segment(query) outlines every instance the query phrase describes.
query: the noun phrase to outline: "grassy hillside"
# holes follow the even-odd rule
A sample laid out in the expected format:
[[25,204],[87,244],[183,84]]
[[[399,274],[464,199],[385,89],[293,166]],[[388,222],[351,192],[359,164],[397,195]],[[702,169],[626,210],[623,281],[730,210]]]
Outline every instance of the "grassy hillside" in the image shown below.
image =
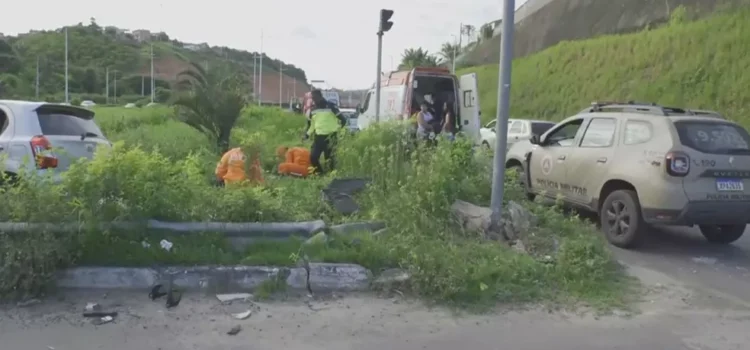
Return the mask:
[[[578,111],[595,100],[635,100],[655,102],[662,104],[719,110],[750,128],[750,38],[750,9],[746,8],[730,13],[717,15],[695,22],[684,22],[679,15],[673,16],[669,24],[658,29],[623,35],[606,36],[584,41],[564,42],[533,55],[515,60],[513,64],[511,103],[511,116],[516,117],[558,120]],[[476,72],[479,78],[480,100],[484,121],[494,118],[496,111],[498,65],[487,65],[464,69],[459,73]]]
[[[142,90],[142,77],[150,77],[150,42],[139,42],[131,33],[110,27],[102,27],[93,22],[87,25],[68,26],[70,91],[76,97],[96,100],[106,94],[106,69],[110,71],[110,97],[114,94],[114,78],[118,80],[117,95],[122,97],[123,102],[140,98],[142,93],[147,96],[151,94],[147,80]],[[0,96],[13,97],[31,97],[35,95],[35,80],[38,59],[40,75],[40,97],[49,100],[59,100],[64,91],[64,69],[65,53],[64,29],[49,31],[33,32],[0,40]],[[208,67],[220,65],[229,65],[252,76],[253,68],[253,57],[256,53],[206,45],[191,46],[170,38],[165,34],[154,34],[151,40],[154,44],[154,69],[157,80],[157,99],[168,97],[168,93],[158,93],[168,89],[179,73],[189,68],[192,62]],[[264,79],[264,91],[278,91],[278,69],[283,63],[285,78],[290,84],[295,78],[300,86],[306,86],[305,71],[288,64],[264,55],[263,71],[268,78]],[[277,101],[279,97],[263,95]],[[247,90],[253,87],[250,81]]]

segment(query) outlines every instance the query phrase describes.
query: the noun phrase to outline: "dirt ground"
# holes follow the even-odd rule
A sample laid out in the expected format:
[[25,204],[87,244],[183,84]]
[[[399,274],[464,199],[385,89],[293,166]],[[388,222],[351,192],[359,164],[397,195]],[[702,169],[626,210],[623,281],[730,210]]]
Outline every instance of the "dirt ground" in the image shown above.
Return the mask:
[[[721,350],[748,349],[750,338],[747,328],[750,321],[750,308],[705,292],[689,289],[664,275],[650,270],[635,271],[647,286],[648,292],[635,313],[618,312],[608,316],[598,316],[585,312],[572,313],[534,308],[527,310],[501,310],[485,315],[459,315],[446,309],[425,307],[422,303],[398,296],[385,298],[372,295],[332,295],[311,299],[304,296],[271,302],[236,302],[224,306],[212,295],[186,293],[178,307],[166,309],[163,301],[150,301],[146,292],[69,291],[60,296],[26,307],[8,306],[0,309],[0,350],[77,350],[100,349],[116,350],[255,349],[400,349],[547,349],[660,349]],[[120,312],[113,322],[96,326],[80,314],[88,302],[98,302],[104,309]],[[253,309],[252,315],[244,320],[234,319],[231,314]],[[242,328],[235,336],[226,333],[236,325]]]

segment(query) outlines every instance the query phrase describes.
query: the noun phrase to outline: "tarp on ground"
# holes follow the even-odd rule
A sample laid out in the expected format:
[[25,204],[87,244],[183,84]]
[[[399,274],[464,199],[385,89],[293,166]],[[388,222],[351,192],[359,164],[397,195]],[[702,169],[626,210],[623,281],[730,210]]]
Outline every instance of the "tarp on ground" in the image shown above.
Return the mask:
[[371,181],[369,178],[344,178],[340,179],[334,179],[327,187],[322,190],[322,196],[324,201],[332,206],[335,210],[344,215],[350,215],[357,212],[359,210],[359,206],[354,199],[354,195],[364,190]]

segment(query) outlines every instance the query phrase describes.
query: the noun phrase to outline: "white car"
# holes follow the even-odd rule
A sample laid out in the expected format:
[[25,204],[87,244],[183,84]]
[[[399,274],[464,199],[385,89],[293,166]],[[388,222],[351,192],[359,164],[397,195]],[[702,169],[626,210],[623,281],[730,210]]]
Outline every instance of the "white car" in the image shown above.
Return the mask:
[[21,169],[35,171],[39,174],[51,173],[56,181],[60,181],[60,173],[66,170],[72,163],[81,158],[91,158],[98,147],[111,147],[111,143],[105,137],[101,130],[94,121],[94,112],[90,109],[56,103],[35,102],[12,100],[0,100],[0,157],[4,162],[4,172],[11,178],[15,177]]
[[91,107],[96,106],[96,103],[90,100],[85,100],[80,103],[81,108],[82,107]]
[[348,123],[348,129],[351,131],[358,131],[358,122],[357,118],[358,116],[358,112],[354,109],[343,108],[341,109],[340,110],[341,114],[347,119]]
[[[541,135],[555,125],[554,122],[538,120],[514,119],[508,119],[508,127],[507,150],[515,143],[522,140],[528,140],[534,135]],[[496,135],[495,130],[496,124],[496,120],[493,120],[480,129],[481,145],[487,149],[495,150],[496,145]]]

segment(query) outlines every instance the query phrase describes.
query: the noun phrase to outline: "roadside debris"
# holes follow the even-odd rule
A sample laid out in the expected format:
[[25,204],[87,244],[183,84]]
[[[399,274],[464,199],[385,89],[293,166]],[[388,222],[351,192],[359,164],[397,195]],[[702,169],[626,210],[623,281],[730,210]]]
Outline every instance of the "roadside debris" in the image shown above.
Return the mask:
[[252,310],[247,310],[247,311],[239,313],[236,313],[232,314],[232,317],[239,320],[244,320],[248,318],[252,315]]
[[27,307],[41,303],[42,302],[38,299],[27,299],[29,300],[22,301],[17,303],[17,306],[20,307]]
[[233,336],[239,333],[242,329],[240,325],[237,325],[233,327],[226,333],[229,335]]
[[141,243],[142,247],[147,249],[151,247],[151,244],[145,241],[141,241]]
[[155,300],[163,296],[167,295],[166,304],[166,308],[171,308],[179,305],[182,296],[182,292],[173,287],[165,292],[162,284],[158,284],[151,288],[149,293],[149,297],[151,300]]
[[160,247],[167,251],[171,251],[172,247],[173,247],[173,243],[165,239],[164,239],[160,241]]
[[115,311],[111,312],[99,311],[91,311],[89,312],[85,312],[83,313],[83,317],[90,318],[99,318],[112,317],[116,317],[119,313]]
[[106,316],[104,317],[93,319],[91,323],[94,325],[101,325],[112,322],[115,319],[111,316]]
[[84,311],[89,312],[101,311],[101,306],[97,303],[90,302],[85,306]]
[[249,293],[233,293],[231,294],[217,294],[216,296],[219,301],[223,304],[231,304],[231,302],[239,300],[245,301],[249,301],[253,299],[253,295]]

